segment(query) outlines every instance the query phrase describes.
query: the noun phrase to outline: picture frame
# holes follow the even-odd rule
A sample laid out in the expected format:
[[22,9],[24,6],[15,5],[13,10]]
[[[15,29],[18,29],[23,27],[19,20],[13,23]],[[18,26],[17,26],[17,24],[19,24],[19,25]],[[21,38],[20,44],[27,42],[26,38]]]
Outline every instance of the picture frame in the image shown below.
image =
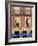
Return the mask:
[[16,1],[6,1],[5,4],[6,18],[6,25],[5,38],[5,45],[14,44],[18,44],[29,43],[33,43],[37,42],[37,3],[35,2],[30,2]]

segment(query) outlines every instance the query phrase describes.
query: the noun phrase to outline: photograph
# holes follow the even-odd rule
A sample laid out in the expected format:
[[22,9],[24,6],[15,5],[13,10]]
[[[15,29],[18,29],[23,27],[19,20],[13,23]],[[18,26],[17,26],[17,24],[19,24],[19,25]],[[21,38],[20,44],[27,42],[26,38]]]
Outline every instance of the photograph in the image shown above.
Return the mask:
[[15,7],[11,6],[11,10],[10,8],[11,11],[10,12],[11,16],[10,14],[11,18],[11,25],[10,23],[11,27],[11,37],[13,38],[17,38],[28,37],[32,37],[32,7]]

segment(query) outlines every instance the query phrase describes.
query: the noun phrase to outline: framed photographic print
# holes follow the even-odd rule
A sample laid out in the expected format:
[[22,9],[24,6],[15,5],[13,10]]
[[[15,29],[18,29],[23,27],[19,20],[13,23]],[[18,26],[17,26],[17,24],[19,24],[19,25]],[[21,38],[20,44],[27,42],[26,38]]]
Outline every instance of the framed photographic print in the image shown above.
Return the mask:
[[37,3],[35,2],[28,2],[14,1],[7,1],[5,6],[6,10],[6,31],[5,40],[5,44],[13,44],[26,43],[32,43],[37,42]]

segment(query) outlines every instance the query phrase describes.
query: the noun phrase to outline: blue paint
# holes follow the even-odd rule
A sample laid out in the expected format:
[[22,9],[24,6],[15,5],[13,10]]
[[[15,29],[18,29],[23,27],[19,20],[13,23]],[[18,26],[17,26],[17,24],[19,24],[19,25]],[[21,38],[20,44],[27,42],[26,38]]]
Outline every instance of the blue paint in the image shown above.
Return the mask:
[[32,34],[16,34],[12,35],[12,37],[23,36],[27,36],[28,37],[32,36]]
[[14,35],[21,36],[32,36],[32,34],[16,34]]

